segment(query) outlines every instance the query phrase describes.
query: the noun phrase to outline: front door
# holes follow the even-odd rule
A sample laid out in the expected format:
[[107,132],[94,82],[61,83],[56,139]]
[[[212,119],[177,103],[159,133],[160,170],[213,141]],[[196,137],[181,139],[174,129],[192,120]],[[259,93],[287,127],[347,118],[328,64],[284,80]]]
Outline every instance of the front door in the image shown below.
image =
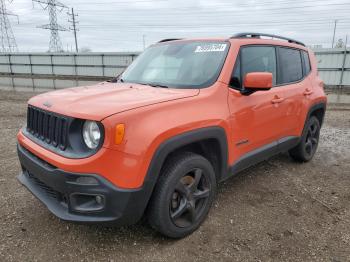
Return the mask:
[[229,93],[228,102],[231,114],[230,121],[232,129],[233,143],[232,154],[233,152],[234,162],[249,152],[268,146],[277,146],[277,141],[283,136],[285,111],[284,102],[284,93],[283,88],[276,87],[266,91],[258,91],[248,95],[241,94],[240,89],[245,87],[242,84],[245,74],[252,72],[272,72],[275,86],[276,82],[277,71],[276,60],[276,49],[272,46],[260,46],[248,46],[242,47],[238,56],[233,74],[231,88]]

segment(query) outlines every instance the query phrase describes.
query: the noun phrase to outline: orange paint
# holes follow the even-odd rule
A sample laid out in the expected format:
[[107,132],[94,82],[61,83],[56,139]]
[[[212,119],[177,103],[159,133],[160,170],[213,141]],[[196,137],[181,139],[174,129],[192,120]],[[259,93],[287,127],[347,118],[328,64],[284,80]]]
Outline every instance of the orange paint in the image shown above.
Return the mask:
[[[325,102],[326,98],[323,89],[318,87],[323,85],[315,70],[300,82],[253,93],[247,97],[238,91],[229,87],[230,80],[233,69],[240,47],[253,44],[266,45],[277,45],[301,49],[310,52],[311,68],[316,69],[316,58],[306,47],[282,41],[249,38],[247,39],[232,39],[228,40],[231,44],[228,55],[218,79],[212,86],[202,89],[167,89],[127,83],[102,83],[95,86],[73,88],[56,91],[36,96],[30,100],[29,104],[47,110],[42,104],[49,100],[52,106],[49,110],[60,114],[78,118],[99,121],[104,125],[105,135],[103,146],[96,154],[84,159],[69,159],[56,154],[36,144],[19,132],[18,137],[18,142],[34,154],[51,164],[66,171],[101,175],[120,188],[138,188],[142,186],[153,155],[161,143],[174,136],[193,130],[205,127],[216,126],[222,127],[226,133],[229,153],[228,166],[232,164],[243,155],[266,144],[285,136],[300,136],[304,125],[308,109],[316,102]],[[245,79],[257,86],[261,84],[268,85],[269,77],[265,72],[264,82],[254,83],[254,79]],[[302,95],[306,88],[314,91],[309,95]],[[250,142],[240,146],[235,145],[244,139]],[[279,99],[283,99],[283,103],[275,102]]]

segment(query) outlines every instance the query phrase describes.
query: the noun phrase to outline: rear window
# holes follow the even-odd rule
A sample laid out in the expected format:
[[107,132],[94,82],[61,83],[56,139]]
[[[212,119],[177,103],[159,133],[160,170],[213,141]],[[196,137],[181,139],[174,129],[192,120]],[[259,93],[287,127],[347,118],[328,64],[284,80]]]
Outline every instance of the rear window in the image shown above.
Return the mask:
[[296,49],[286,48],[280,47],[279,50],[279,66],[280,70],[279,79],[279,84],[285,84],[295,82],[301,80],[303,77],[302,65],[302,61],[300,51]]

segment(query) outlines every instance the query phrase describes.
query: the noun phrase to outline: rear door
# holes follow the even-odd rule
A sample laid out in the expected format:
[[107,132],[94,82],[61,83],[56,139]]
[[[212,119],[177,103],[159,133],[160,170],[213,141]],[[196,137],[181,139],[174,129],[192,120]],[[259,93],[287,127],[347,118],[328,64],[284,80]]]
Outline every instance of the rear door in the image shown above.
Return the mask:
[[277,83],[277,55],[275,46],[261,45],[252,45],[241,47],[240,53],[237,59],[230,84],[231,86],[228,99],[228,102],[231,114],[230,120],[232,128],[232,133],[234,141],[233,153],[235,160],[241,156],[249,152],[269,144],[274,144],[281,136],[284,128],[281,124],[286,113],[280,109],[283,103],[283,90],[279,88],[273,88],[267,91],[259,91],[249,95],[244,95],[239,91],[245,86],[241,86],[245,75],[250,72],[272,72],[274,85]]
[[310,70],[310,63],[308,67],[304,56],[306,52],[301,50],[287,47],[277,47],[279,70],[277,86],[284,92],[284,101],[282,107],[285,112],[285,117],[283,121],[283,137],[299,136],[300,126],[300,121],[301,117],[304,113],[305,108],[304,103],[305,103],[309,93],[312,94],[312,87],[310,79],[308,77]]

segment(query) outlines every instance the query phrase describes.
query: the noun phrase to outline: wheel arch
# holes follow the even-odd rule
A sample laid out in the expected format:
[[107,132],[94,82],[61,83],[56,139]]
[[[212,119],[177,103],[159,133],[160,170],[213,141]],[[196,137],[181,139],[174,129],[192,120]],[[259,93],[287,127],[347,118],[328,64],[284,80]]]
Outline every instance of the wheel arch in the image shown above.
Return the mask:
[[320,103],[318,103],[311,106],[308,112],[308,114],[305,123],[309,120],[311,116],[316,116],[320,123],[320,126],[322,126],[326,110],[326,103],[322,102]]
[[[216,172],[217,181],[227,173],[228,169],[228,149],[227,136],[224,128],[217,126],[213,126],[211,127],[200,128],[170,138],[160,144],[153,155],[144,182],[143,186],[149,194],[147,201],[149,201],[159,177],[163,166],[169,157],[174,153],[179,153],[182,149],[198,153],[197,150],[201,150],[202,154],[206,150],[212,151],[207,147],[214,144],[214,153],[219,153],[218,160],[219,162],[216,168],[214,163],[214,168]],[[207,159],[212,163],[213,159]]]

